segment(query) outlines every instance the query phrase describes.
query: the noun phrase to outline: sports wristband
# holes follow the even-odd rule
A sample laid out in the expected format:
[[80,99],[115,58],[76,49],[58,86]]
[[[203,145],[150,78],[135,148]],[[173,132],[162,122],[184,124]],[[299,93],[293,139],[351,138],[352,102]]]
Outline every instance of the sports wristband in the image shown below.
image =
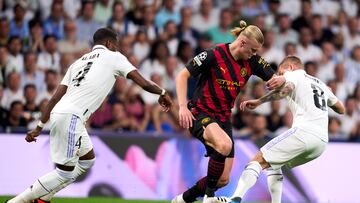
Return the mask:
[[46,123],[44,123],[40,120],[37,125],[38,127],[43,128],[45,124]]
[[163,96],[165,95],[166,91],[165,89],[162,89],[162,91],[160,95]]

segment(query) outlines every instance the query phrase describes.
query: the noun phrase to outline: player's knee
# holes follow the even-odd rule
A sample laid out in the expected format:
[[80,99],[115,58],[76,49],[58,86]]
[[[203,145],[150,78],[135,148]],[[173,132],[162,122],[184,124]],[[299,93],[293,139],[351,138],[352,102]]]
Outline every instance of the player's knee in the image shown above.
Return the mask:
[[95,162],[95,158],[88,160],[79,160],[78,163],[79,167],[85,170],[87,170],[91,168],[94,164]]
[[229,177],[223,177],[225,178],[221,178],[218,180],[217,187],[221,188],[222,187],[226,186],[229,182]]
[[222,155],[227,156],[229,155],[232,149],[232,142],[230,138],[229,139],[225,139],[220,142],[218,146],[219,149],[216,151],[219,151]]
[[56,167],[56,171],[59,177],[62,181],[62,182],[66,182],[70,181],[74,179],[74,175],[73,171],[67,171],[57,168]]

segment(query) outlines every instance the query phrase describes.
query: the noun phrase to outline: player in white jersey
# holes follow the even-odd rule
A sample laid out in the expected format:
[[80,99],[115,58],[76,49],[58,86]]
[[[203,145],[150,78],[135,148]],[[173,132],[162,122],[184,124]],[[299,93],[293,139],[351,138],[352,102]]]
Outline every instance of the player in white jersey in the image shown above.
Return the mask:
[[261,170],[267,169],[267,175],[268,187],[271,194],[272,203],[280,203],[282,190],[282,174],[281,167],[285,165],[291,168],[308,162],[320,156],[325,149],[328,139],[328,106],[341,115],[345,112],[344,106],[326,85],[318,79],[309,75],[303,70],[303,66],[299,58],[292,56],[288,56],[280,63],[278,71],[279,75],[284,75],[286,82],[280,89],[274,90],[258,99],[245,101],[240,104],[240,109],[245,111],[245,108],[254,109],[262,103],[287,97],[286,98],[293,116],[293,123],[291,128],[287,131],[273,139],[263,146],[253,159],[248,163],[239,180],[236,190],[231,198],[223,197],[215,197],[204,201],[210,203],[228,202],[239,203],[245,194],[256,182]]
[[122,76],[130,79],[147,91],[156,94],[160,95],[158,100],[164,111],[168,111],[172,105],[172,101],[166,91],[158,86],[154,83],[143,78],[132,64],[121,53],[117,51],[117,34],[111,30],[106,28],[101,28],[94,33],[93,40],[95,45],[90,53],[85,54],[70,66],[56,92],[49,102],[46,111],[42,116],[37,127],[26,135],[26,141],[31,142],[36,140],[36,138],[40,133],[44,124],[50,119],[51,128],[50,135],[51,160],[56,164],[56,169],[41,177],[32,185],[21,194],[8,201],[10,203],[41,202],[49,202],[55,193],[62,189],[71,183],[80,175],[87,171],[94,164],[95,158],[91,141],[85,128],[84,124],[92,113],[96,111],[110,91],[118,76]]

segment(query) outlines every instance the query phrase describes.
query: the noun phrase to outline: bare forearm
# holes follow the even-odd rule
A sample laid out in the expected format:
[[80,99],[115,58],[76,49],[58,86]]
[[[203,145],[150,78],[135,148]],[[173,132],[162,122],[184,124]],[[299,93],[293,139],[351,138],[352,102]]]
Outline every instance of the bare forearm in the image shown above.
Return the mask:
[[151,81],[148,81],[148,83],[141,87],[146,91],[147,91],[151,93],[160,95],[162,92],[162,88],[161,88],[155,83]]
[[186,105],[187,103],[187,97],[186,99],[187,91],[187,81],[188,77],[185,75],[181,73],[176,77],[176,90],[178,101],[180,106],[182,105]]
[[294,87],[293,83],[286,83],[282,88],[270,91],[270,92],[263,96],[264,97],[259,98],[260,102],[263,103],[270,101],[277,100],[284,98],[290,94],[294,88]]

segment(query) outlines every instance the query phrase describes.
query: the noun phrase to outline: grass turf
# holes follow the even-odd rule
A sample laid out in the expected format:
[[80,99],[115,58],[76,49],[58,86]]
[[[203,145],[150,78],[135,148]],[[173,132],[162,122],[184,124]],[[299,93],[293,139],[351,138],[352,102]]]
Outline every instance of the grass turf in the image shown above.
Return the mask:
[[[126,200],[118,198],[107,198],[97,197],[94,197],[90,198],[54,198],[52,201],[52,203],[163,203],[167,202],[168,203],[170,201],[164,201],[156,200],[152,201],[148,200]],[[0,196],[0,203],[4,202],[6,200],[11,198],[12,197],[8,197]]]

